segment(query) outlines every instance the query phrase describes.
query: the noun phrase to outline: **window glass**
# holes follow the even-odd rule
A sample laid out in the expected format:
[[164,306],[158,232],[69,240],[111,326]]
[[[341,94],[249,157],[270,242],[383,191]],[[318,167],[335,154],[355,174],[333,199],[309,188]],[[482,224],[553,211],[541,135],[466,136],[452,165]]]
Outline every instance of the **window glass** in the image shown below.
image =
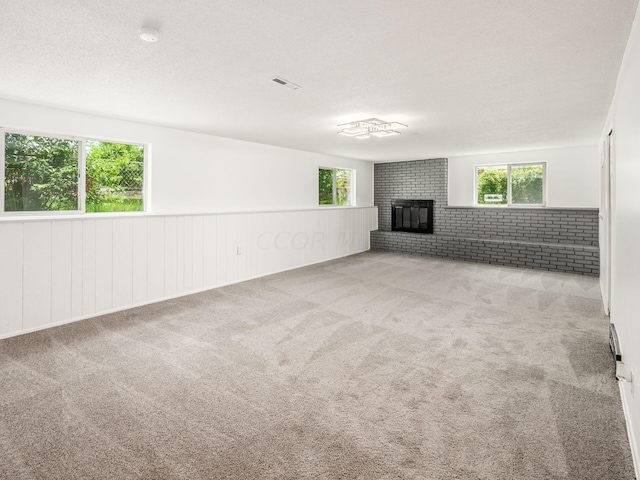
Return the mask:
[[508,199],[508,191],[507,166],[487,166],[485,167],[477,167],[477,205],[507,205]]
[[339,169],[335,171],[336,177],[336,202],[338,206],[346,206],[351,205],[351,170]]
[[95,141],[87,141],[86,174],[86,212],[112,212],[143,211],[144,147],[137,145]]
[[4,212],[49,211],[67,211],[78,210],[78,182],[80,142],[75,140],[52,137],[5,132],[4,173]]
[[353,184],[356,173],[352,170],[346,169],[320,168],[318,177],[319,181],[319,205],[349,206],[354,204],[354,191]]
[[330,169],[324,169],[320,168],[319,171],[319,205],[334,205],[333,191],[334,193],[334,170]]
[[480,206],[535,205],[545,205],[545,162],[536,164],[513,164],[480,166],[476,166],[476,204]]
[[145,167],[145,149],[143,145],[121,143],[25,132],[17,132],[0,129],[0,170],[4,174],[0,188],[0,214],[22,212],[123,212],[144,211]]
[[514,165],[511,168],[511,182],[512,204],[516,204],[527,205],[527,204],[540,205],[544,203],[543,188],[543,177],[544,179],[543,165],[525,165],[524,166]]

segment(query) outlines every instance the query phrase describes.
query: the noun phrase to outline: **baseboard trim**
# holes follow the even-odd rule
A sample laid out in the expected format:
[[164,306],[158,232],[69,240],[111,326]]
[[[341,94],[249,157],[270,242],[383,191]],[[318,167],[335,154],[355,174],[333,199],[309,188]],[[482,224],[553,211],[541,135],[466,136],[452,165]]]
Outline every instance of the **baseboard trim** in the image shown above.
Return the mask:
[[110,309],[49,324],[0,335],[0,340],[6,339],[72,323],[111,314],[136,308],[143,306],[187,296],[243,282],[305,267],[327,262],[338,259],[370,251],[370,247],[368,248],[333,257],[286,268],[244,278],[220,284],[210,287],[206,287],[177,294],[137,303],[121,307]]
[[640,479],[640,453],[638,450],[638,445],[636,442],[636,437],[632,425],[629,413],[630,409],[627,401],[628,397],[623,382],[618,382],[620,391],[621,401],[625,418],[628,437],[631,451],[635,474],[635,478]]

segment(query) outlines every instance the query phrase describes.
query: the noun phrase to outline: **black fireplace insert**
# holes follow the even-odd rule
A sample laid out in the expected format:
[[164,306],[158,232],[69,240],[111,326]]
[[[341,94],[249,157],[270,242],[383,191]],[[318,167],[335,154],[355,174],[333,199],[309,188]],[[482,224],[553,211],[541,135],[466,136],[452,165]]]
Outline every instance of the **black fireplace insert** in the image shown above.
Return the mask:
[[392,231],[400,231],[420,233],[433,234],[433,200],[394,199],[391,204]]

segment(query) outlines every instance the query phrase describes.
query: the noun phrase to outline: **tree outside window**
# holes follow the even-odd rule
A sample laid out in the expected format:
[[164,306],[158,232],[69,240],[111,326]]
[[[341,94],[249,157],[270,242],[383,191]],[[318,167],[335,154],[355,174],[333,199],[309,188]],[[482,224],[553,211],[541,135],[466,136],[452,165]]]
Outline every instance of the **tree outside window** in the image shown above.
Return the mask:
[[[68,211],[109,212],[143,211],[144,171],[144,147],[140,145],[98,141],[65,137],[37,135],[3,131],[4,149],[4,170],[3,193],[4,212],[45,212]],[[80,172],[84,173],[85,181],[82,185]],[[82,198],[86,199],[83,206],[78,200]]]
[[319,205],[349,206],[354,204],[353,198],[354,194],[353,182],[356,174],[353,170],[328,168],[319,168]]
[[12,133],[6,132],[5,137],[4,176],[4,211],[9,212],[46,211],[69,211],[78,210],[78,180],[80,141],[69,139]]
[[107,142],[87,141],[86,175],[86,212],[110,212],[143,211],[144,148],[140,145],[122,144]]
[[545,204],[545,164],[524,164],[476,166],[476,205],[481,206],[506,206],[510,205],[531,206],[541,206]]

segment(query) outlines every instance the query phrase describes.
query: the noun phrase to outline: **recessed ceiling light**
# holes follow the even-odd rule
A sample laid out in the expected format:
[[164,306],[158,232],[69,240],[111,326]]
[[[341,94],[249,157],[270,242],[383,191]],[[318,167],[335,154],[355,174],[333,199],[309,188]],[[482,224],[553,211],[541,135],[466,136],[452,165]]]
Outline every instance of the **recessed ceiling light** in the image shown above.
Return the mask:
[[371,136],[382,137],[397,135],[402,133],[394,129],[401,128],[406,128],[408,125],[396,122],[388,122],[375,118],[372,118],[339,125],[337,126],[341,128],[337,133],[343,135],[359,139],[371,138]]
[[140,33],[140,38],[145,41],[153,43],[154,42],[158,42],[159,38],[158,30],[152,27],[142,27]]

